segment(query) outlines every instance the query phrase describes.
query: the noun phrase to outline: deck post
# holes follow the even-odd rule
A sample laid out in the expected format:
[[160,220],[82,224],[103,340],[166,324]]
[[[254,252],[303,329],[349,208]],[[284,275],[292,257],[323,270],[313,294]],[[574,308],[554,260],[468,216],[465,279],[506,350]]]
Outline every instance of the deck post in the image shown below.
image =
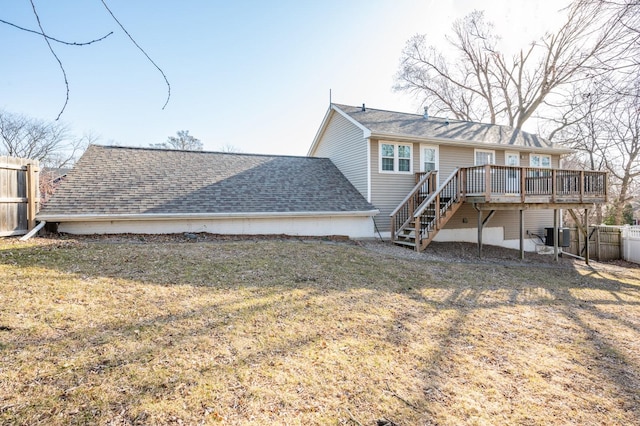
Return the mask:
[[420,252],[421,250],[421,243],[422,245],[421,236],[421,218],[420,216],[416,218],[414,218],[414,233],[415,237],[414,239],[415,247],[415,251]]
[[483,211],[478,209],[478,257],[482,258],[482,233],[483,227],[482,212]]
[[557,245],[557,240],[558,236],[557,227],[557,209],[553,209],[553,239],[554,261],[558,262]]
[[584,223],[585,231],[585,262],[588,266],[589,264],[589,244],[590,246],[589,239],[589,227],[588,222],[589,224],[588,216],[589,210],[585,208],[585,220],[584,218],[585,224]]
[[524,210],[520,208],[519,212],[520,230],[519,235],[520,239],[519,244],[520,242],[520,259],[523,260],[525,255],[524,254]]

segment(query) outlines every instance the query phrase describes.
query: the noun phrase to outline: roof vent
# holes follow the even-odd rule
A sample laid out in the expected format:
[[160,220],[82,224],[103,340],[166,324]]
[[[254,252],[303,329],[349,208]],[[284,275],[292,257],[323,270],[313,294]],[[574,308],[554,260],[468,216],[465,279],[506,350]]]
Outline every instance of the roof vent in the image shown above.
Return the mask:
[[429,117],[428,111],[428,107],[425,106],[424,109],[424,113],[423,117],[426,119],[430,118]]
[[364,102],[362,105],[362,112],[365,112],[366,110]]
[[446,119],[444,124],[448,126],[450,123],[448,118]]

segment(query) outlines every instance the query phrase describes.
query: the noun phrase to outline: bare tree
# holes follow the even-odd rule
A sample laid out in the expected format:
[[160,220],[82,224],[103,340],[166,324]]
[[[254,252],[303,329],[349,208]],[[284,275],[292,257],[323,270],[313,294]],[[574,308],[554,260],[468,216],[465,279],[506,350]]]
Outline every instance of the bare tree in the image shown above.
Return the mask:
[[603,124],[606,126],[608,139],[608,148],[604,157],[607,169],[614,179],[615,183],[615,197],[612,204],[615,224],[622,224],[623,209],[628,202],[632,200],[640,175],[640,81],[636,81],[635,88],[635,96],[622,96],[620,100],[611,111],[608,122]]
[[48,122],[28,117],[24,115],[10,113],[0,110],[0,152],[4,155],[35,159],[40,161],[42,166],[59,168],[67,166],[73,163],[78,155],[91,143],[98,139],[92,135],[88,134],[78,137],[72,136],[67,125],[58,121],[54,122]]
[[[509,58],[497,49],[499,37],[494,34],[492,25],[485,21],[483,13],[476,11],[454,24],[452,34],[448,39],[456,56],[448,57],[440,50],[428,45],[425,35],[416,35],[407,42],[396,78],[396,89],[414,94],[437,113],[452,114],[459,119],[509,125],[519,129],[532,118],[537,119],[540,133],[550,140],[563,143],[577,150],[577,154],[568,160],[583,168],[609,171],[612,202],[608,209],[614,212],[614,221],[621,224],[623,208],[640,187],[640,145],[638,141],[640,104],[640,3],[636,0],[575,0],[566,11],[565,23],[555,32],[547,34]],[[602,211],[598,214],[598,222],[602,221]]]
[[[555,111],[562,111],[561,115],[546,118],[555,121],[555,130],[551,133],[554,139],[578,150],[576,156],[586,169],[604,169],[609,172],[610,202],[606,209],[609,223],[622,224],[624,211],[631,200],[640,194],[640,3],[634,0],[580,0],[579,4],[588,7],[596,4],[600,9],[603,26],[618,26],[624,29],[624,46],[618,46],[619,54],[612,63],[606,61],[607,55],[603,56],[597,73],[588,74],[586,79],[573,86],[564,99],[560,100]],[[598,223],[603,221],[601,214]]]
[[221,145],[219,150],[221,151],[219,152],[230,153],[240,153],[244,152],[238,147],[232,144],[226,143],[228,144]]
[[402,52],[400,68],[396,76],[396,90],[405,91],[416,95],[437,113],[452,114],[459,119],[509,125],[519,129],[548,101],[565,95],[564,90],[573,84],[602,73],[612,67],[617,67],[625,56],[630,36],[620,17],[605,26],[599,13],[604,7],[603,3],[579,1],[568,7],[566,21],[556,32],[547,34],[508,59],[497,48],[498,37],[493,34],[493,26],[484,19],[483,12],[475,11],[463,19],[454,23],[452,36],[447,37],[456,57],[448,57],[438,49],[427,45],[426,35],[417,35],[410,39]]
[[200,151],[204,148],[202,142],[198,139],[190,135],[188,130],[181,130],[176,132],[176,136],[169,136],[166,142],[153,144],[150,144],[151,147],[162,149],[191,150],[194,151]]

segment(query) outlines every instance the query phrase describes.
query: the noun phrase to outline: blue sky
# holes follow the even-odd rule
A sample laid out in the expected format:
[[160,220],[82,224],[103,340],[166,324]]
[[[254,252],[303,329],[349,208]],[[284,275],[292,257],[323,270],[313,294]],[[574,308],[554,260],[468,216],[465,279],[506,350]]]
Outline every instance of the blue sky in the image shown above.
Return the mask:
[[[482,7],[509,44],[526,43],[547,30],[559,6],[557,0],[523,1],[496,0],[485,4],[467,0],[395,0],[215,1],[107,0],[109,7],[141,46],[164,71],[171,85],[171,100],[162,111],[167,93],[163,77],[129,40],[105,10],[100,0],[35,0],[44,29],[52,36],[68,41],[88,41],[114,30],[114,34],[102,42],[81,48],[52,44],[65,67],[70,85],[70,102],[61,118],[77,135],[88,131],[99,137],[99,143],[141,146],[161,142],[181,129],[202,140],[205,150],[218,150],[228,144],[244,152],[276,154],[305,155],[328,107],[330,88],[333,102],[417,113],[420,103],[409,95],[392,92],[393,78],[405,40],[417,33],[426,33],[436,46],[446,46],[444,36],[454,20]],[[65,92],[63,76],[42,38],[0,24],[0,109],[53,121],[64,103]],[[38,29],[29,0],[0,0],[0,18],[28,28]]]

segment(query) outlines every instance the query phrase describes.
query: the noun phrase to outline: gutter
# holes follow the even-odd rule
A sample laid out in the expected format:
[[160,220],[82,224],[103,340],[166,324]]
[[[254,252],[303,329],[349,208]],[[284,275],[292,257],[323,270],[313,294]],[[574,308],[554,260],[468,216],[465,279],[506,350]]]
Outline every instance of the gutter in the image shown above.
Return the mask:
[[36,220],[54,222],[73,222],[96,221],[123,221],[146,220],[156,221],[163,220],[211,220],[234,219],[253,218],[260,219],[289,217],[290,218],[301,217],[336,216],[343,217],[374,216],[380,213],[378,209],[363,211],[323,211],[315,212],[311,211],[305,212],[245,212],[223,213],[149,213],[127,214],[81,214],[57,215],[53,214],[49,215],[38,215]]

